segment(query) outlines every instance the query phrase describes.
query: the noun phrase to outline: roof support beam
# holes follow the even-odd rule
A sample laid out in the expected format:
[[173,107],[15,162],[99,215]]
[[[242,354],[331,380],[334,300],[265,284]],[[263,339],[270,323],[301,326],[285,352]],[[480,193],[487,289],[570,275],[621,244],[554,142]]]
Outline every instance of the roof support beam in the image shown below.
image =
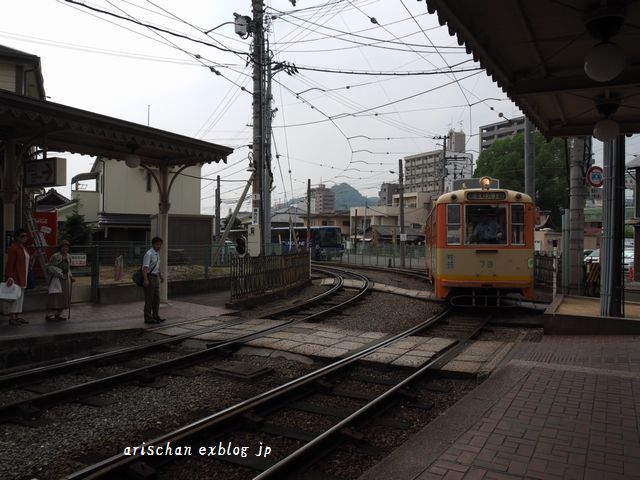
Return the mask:
[[552,77],[529,79],[516,81],[512,90],[512,94],[522,97],[533,96],[548,93],[554,93],[554,94],[596,89],[603,90],[606,88],[616,90],[624,88],[635,87],[640,86],[639,76],[637,71],[632,70],[624,72],[613,81],[604,83],[596,82],[590,79],[584,74],[580,75],[561,77]]

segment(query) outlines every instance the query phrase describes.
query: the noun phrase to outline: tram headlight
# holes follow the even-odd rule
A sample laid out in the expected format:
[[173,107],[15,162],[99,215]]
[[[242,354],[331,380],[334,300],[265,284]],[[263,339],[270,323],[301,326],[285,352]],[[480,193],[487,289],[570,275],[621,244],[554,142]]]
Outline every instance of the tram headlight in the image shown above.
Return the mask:
[[481,178],[479,183],[480,183],[481,188],[486,190],[490,188],[491,184],[491,177],[487,176],[485,176]]

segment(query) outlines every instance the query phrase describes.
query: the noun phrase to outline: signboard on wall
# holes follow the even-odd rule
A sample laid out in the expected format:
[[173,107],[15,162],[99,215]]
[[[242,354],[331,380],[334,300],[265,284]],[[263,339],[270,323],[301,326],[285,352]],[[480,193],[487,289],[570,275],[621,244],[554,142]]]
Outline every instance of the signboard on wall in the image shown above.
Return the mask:
[[24,163],[24,187],[38,187],[59,186],[66,185],[66,158],[52,157],[47,159],[28,161]]
[[42,241],[42,245],[47,246],[57,246],[57,240],[58,229],[57,224],[57,212],[33,212],[34,223]]
[[87,265],[87,254],[80,253],[76,253],[74,254],[69,254],[70,260],[70,266],[75,267],[86,267]]

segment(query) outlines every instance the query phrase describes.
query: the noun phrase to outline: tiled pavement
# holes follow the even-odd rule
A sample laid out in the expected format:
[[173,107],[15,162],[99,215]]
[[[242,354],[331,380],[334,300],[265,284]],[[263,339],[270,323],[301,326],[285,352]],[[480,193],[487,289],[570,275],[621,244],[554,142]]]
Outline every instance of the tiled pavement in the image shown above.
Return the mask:
[[[71,311],[71,318],[63,322],[46,322],[44,318],[45,312],[26,312],[21,315],[30,323],[19,326],[9,326],[6,321],[0,321],[0,341],[32,337],[38,337],[52,335],[111,330],[123,330],[139,328],[151,328],[155,326],[144,324],[143,308],[144,302],[137,301],[119,304],[103,305],[89,303],[73,304]],[[224,307],[200,304],[179,300],[171,300],[168,305],[161,305],[160,316],[167,318],[167,324],[183,322],[187,320],[211,318],[232,312]],[[66,310],[63,315],[68,315]]]
[[[387,333],[346,329],[333,325],[301,322],[281,330],[275,331],[264,336],[247,342],[247,346],[271,350],[283,351],[303,355],[332,359],[363,348],[387,336]],[[438,352],[449,347],[455,342],[450,339],[443,338],[411,336],[368,355],[364,359],[372,362],[393,364],[397,366],[418,367],[426,363]],[[201,335],[193,338],[209,341],[223,340],[280,325],[285,322],[265,319],[254,319]],[[160,332],[169,335],[175,335],[187,332],[188,330],[214,324],[214,319],[192,325],[177,326]]]
[[[430,480],[443,479],[640,479],[640,371],[637,367],[640,359],[640,344],[635,337],[565,337],[544,339],[541,344],[527,344],[514,350],[506,366],[477,389],[386,459],[363,476],[362,480],[382,478]],[[536,361],[519,359],[535,357]]]

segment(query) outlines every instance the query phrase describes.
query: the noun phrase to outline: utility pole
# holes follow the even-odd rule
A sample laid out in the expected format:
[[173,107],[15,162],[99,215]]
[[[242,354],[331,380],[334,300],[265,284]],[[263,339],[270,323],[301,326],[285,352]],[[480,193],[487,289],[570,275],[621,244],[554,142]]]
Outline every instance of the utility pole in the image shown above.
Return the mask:
[[583,285],[584,241],[584,210],[586,197],[585,176],[586,150],[586,137],[575,137],[570,140],[570,200],[569,223],[569,249],[566,265],[569,270],[569,277],[568,294],[573,295],[582,295]]
[[440,178],[439,195],[443,194],[445,190],[446,166],[447,159],[446,157],[447,153],[447,149],[446,142],[450,135],[449,134],[442,136],[431,137],[435,140],[440,139],[444,140],[443,141],[443,150],[442,159],[440,167]]
[[[400,232],[400,264],[401,268],[405,268],[405,245],[406,239],[405,235],[404,204],[404,189],[403,168],[403,164],[402,159],[399,159],[399,210]],[[444,182],[444,175],[443,177],[443,184]]]
[[368,203],[368,199],[365,199],[365,207],[363,221],[363,240],[364,240],[366,232],[367,226],[367,215]]
[[533,138],[533,126],[528,117],[525,116],[524,131],[525,171],[525,193],[531,197],[535,203],[535,177],[534,150],[535,146]]
[[253,146],[252,144],[255,173],[252,186],[253,197],[252,202],[252,223],[258,226],[257,238],[249,239],[249,245],[254,247],[257,243],[257,251],[249,251],[252,256],[263,255],[265,232],[263,232],[265,225],[264,192],[264,172],[265,168],[264,147],[265,140],[264,135],[264,121],[265,117],[263,83],[264,71],[264,49],[263,0],[252,0],[252,13],[253,49],[252,53],[253,73]]
[[262,232],[263,243],[265,251],[271,240],[271,187],[272,183],[271,164],[271,128],[273,116],[271,106],[272,102],[271,83],[272,78],[271,63],[271,55],[269,49],[268,39],[265,37],[264,42],[265,46],[263,58],[266,58],[266,69],[262,68],[264,76],[263,85],[266,85],[266,95],[264,99],[264,124],[263,138],[265,139],[263,157],[264,157],[263,170],[262,190],[264,221]]
[[356,207],[355,212],[355,216],[354,223],[355,227],[354,236],[354,250],[357,254],[357,245],[358,217],[358,211]]
[[221,192],[220,188],[221,182],[220,175],[217,175],[216,181],[215,204],[215,216],[214,235],[216,243],[220,240],[220,227],[221,221],[220,216],[221,196]]
[[311,238],[311,179],[308,179],[307,188],[307,236],[306,243],[308,252],[311,252],[310,244]]

